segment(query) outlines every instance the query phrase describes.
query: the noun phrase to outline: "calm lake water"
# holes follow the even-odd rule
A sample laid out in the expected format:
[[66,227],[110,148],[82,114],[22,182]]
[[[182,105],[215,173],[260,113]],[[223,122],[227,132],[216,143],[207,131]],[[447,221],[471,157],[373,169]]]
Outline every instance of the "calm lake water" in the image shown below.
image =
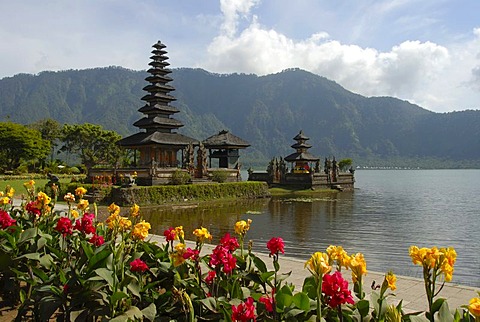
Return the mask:
[[183,225],[187,239],[194,239],[190,232],[200,226],[207,227],[217,240],[227,232],[233,233],[233,227],[236,221],[249,218],[254,221],[246,239],[252,239],[256,250],[266,251],[266,242],[272,237],[282,237],[285,242],[285,255],[307,260],[313,252],[324,251],[330,245],[341,245],[349,253],[362,252],[365,256],[368,270],[381,272],[392,270],[399,275],[422,277],[421,268],[412,264],[407,251],[412,244],[421,247],[454,247],[458,255],[452,282],[471,286],[480,287],[480,170],[360,170],[355,172],[356,188],[354,192],[339,192],[302,200],[291,198],[276,198],[260,200],[226,202],[186,209],[153,209],[144,215],[152,224],[154,233],[162,235],[164,230],[170,226]]

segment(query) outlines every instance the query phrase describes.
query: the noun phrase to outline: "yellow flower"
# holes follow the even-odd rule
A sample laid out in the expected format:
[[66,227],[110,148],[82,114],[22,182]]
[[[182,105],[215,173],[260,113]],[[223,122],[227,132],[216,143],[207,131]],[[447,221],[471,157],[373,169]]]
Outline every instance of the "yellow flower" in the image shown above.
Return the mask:
[[175,226],[176,235],[176,239],[179,239],[182,243],[184,240],[184,235],[183,226],[177,226],[176,228]]
[[108,210],[110,214],[114,214],[118,215],[120,212],[120,207],[114,203],[112,203],[108,208]]
[[387,280],[388,286],[392,291],[395,291],[396,289],[396,283],[397,277],[396,279],[395,273],[394,275],[391,271],[386,274],[385,278],[386,282]]
[[193,233],[196,237],[196,241],[199,243],[203,243],[206,239],[211,240],[212,240],[212,236],[206,228],[202,227],[194,230]]
[[72,217],[76,219],[80,216],[79,215],[78,211],[74,210],[72,210],[71,213]]
[[13,198],[15,191],[15,189],[9,186],[7,186],[6,189],[6,196],[10,198]]
[[128,218],[124,217],[119,217],[119,222],[118,222],[120,229],[124,231],[130,229],[130,228],[132,225],[132,223]]
[[40,204],[44,206],[47,205],[51,202],[51,198],[46,194],[43,192],[39,192],[37,196],[37,200]]
[[332,267],[329,263],[329,257],[327,253],[317,252],[315,252],[311,257],[310,259],[306,261],[304,267],[308,267],[309,271],[315,276],[322,279],[323,275],[327,274],[331,271]]
[[86,189],[83,187],[79,187],[75,189],[75,195],[81,197],[79,198],[83,198],[83,196],[87,193],[87,189]]
[[8,197],[4,197],[0,199],[0,205],[6,205],[10,203],[10,198]]
[[24,187],[28,189],[30,189],[34,187],[35,183],[36,182],[32,179],[33,180],[29,180],[28,182],[23,183]]
[[116,214],[112,214],[106,219],[106,223],[108,228],[113,230],[118,224],[119,220],[119,216]]
[[477,298],[472,298],[469,302],[468,309],[471,314],[476,318],[480,318],[480,298],[476,297]]
[[348,269],[350,260],[350,258],[347,253],[343,248],[342,246],[336,246],[330,245],[326,250],[326,252],[329,256],[330,261],[330,265],[332,265],[334,260],[335,261],[336,261],[338,266],[340,267],[344,267]]
[[139,214],[140,207],[136,204],[134,204],[130,209],[130,215],[133,217],[137,217]]
[[362,253],[358,253],[356,254],[351,256],[350,259],[350,264],[349,266],[352,271],[352,279],[353,283],[356,283],[361,280],[362,276],[366,274],[367,272],[366,266],[366,262]]
[[186,245],[182,243],[180,243],[175,246],[175,251],[170,254],[171,257],[173,261],[174,266],[176,267],[184,263],[185,261],[183,255],[186,251],[185,246],[186,248]]
[[235,223],[235,225],[234,229],[236,234],[241,235],[245,235],[246,233],[249,229],[252,222],[251,218],[246,221],[242,220]]
[[133,238],[141,240],[143,240],[148,236],[149,230],[151,227],[150,223],[146,222],[143,219],[142,221],[136,224],[133,229],[132,234]]
[[75,196],[71,193],[70,192],[68,193],[64,196],[64,200],[67,202],[75,202]]
[[89,204],[88,200],[84,199],[82,199],[78,202],[77,207],[77,209],[81,211],[86,211],[88,208]]

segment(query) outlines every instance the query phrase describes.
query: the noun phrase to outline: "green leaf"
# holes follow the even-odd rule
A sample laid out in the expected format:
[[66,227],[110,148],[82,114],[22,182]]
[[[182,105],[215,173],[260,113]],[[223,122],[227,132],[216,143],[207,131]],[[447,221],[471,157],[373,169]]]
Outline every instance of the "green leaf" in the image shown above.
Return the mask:
[[449,307],[447,301],[444,301],[440,308],[438,312],[438,317],[434,320],[441,322],[453,322],[454,320],[454,315],[450,312]]
[[[364,317],[368,315],[369,311],[369,301],[367,300],[361,300],[356,303],[356,306],[361,316]],[[377,306],[378,308],[378,305]]]
[[120,299],[128,298],[128,295],[126,293],[122,292],[116,292],[110,297],[110,301],[114,307],[115,306],[116,306],[118,301],[122,300]]
[[255,264],[259,271],[263,273],[267,272],[267,268],[265,263],[259,257],[255,256],[254,256],[253,260]]
[[439,311],[445,301],[445,299],[444,298],[440,298],[436,300],[435,300],[433,304],[432,305],[432,312],[430,313],[434,314]]
[[141,298],[140,292],[140,290],[141,292],[139,283],[133,280],[132,281],[132,282],[128,284],[127,288],[132,294],[140,298]]
[[29,254],[25,254],[20,256],[14,259],[17,260],[23,258],[25,258],[35,260],[40,260],[40,254],[38,253],[27,253]]
[[31,228],[27,229],[21,233],[20,238],[18,242],[18,245],[20,245],[25,242],[37,236],[37,228]]
[[409,315],[410,321],[413,322],[429,322],[429,321],[426,317],[422,316],[413,315]]
[[151,303],[150,305],[142,310],[141,311],[144,317],[149,320],[153,322],[157,313],[156,307],[154,303]]
[[99,268],[95,270],[95,273],[107,282],[111,288],[113,286],[114,282],[113,272],[112,271],[105,268]]
[[40,264],[41,265],[47,269],[50,269],[54,260],[53,261],[53,257],[49,254],[44,254],[46,255],[41,256],[39,260]]
[[306,294],[302,292],[298,292],[300,293],[296,293],[293,298],[293,302],[297,308],[306,312],[308,312],[310,309],[310,299],[307,294]]
[[207,309],[213,312],[217,312],[217,303],[215,299],[216,298],[211,297],[207,297],[207,298],[199,300],[199,302],[203,304]]
[[47,243],[47,239],[44,237],[40,237],[37,242],[37,251],[41,250],[45,245]]
[[87,268],[89,271],[101,265],[102,261],[103,261],[108,258],[111,254],[110,250],[106,248],[103,248],[103,249],[90,258],[90,260]]
[[36,267],[32,267],[32,272],[44,282],[48,280],[48,275],[40,269]]
[[310,276],[306,278],[305,277],[304,282],[302,287],[302,291],[308,295],[310,299],[316,299],[317,295],[317,291],[316,290],[317,288],[315,278],[312,276]]

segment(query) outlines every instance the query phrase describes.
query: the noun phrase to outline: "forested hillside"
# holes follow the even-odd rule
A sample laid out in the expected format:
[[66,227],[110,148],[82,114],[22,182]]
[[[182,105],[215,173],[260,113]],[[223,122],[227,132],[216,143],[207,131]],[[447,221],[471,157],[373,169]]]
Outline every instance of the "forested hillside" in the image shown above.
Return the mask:
[[[377,97],[367,98],[348,91],[332,81],[302,70],[294,69],[262,77],[242,74],[221,75],[210,73],[204,70],[183,68],[173,70],[171,83],[177,90],[171,93],[178,99],[174,104],[182,112],[174,115],[186,125],[180,131],[197,139],[204,139],[222,129],[228,129],[251,143],[251,147],[241,153],[244,165],[262,165],[274,156],[284,156],[292,152],[293,137],[302,129],[311,139],[312,153],[322,158],[334,155],[338,158],[352,157],[357,165],[371,165],[437,167],[480,167],[480,111],[470,111],[447,113],[434,113],[404,101],[389,97]],[[63,123],[93,123],[118,132],[123,136],[138,131],[132,124],[143,116],[137,110],[144,104],[140,99],[144,94],[146,72],[129,70],[117,67],[44,73],[35,76],[22,74],[0,80],[0,120],[29,124],[40,119],[51,118]]]

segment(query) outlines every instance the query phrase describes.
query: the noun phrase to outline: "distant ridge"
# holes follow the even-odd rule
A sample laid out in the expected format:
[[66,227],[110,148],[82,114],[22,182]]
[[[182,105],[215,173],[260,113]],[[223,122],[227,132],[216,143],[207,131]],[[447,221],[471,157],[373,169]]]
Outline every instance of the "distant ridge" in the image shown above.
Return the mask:
[[[480,110],[445,113],[434,113],[414,104],[391,97],[365,97],[348,91],[335,82],[300,69],[290,69],[274,74],[263,76],[248,74],[216,74],[200,69],[182,68],[173,69],[171,76],[176,90],[171,94],[178,99],[172,105],[180,110],[178,117],[185,125],[181,130],[183,134],[199,139],[204,139],[221,130],[226,129],[248,141],[252,145],[243,152],[242,161],[245,166],[262,166],[274,156],[285,156],[291,153],[292,138],[302,129],[311,139],[311,153],[322,158],[334,155],[338,158],[352,157],[356,165],[387,166],[470,168],[480,168]],[[41,119],[51,118],[63,123],[94,123],[116,131],[125,136],[138,131],[132,124],[143,116],[137,111],[142,105],[143,87],[147,85],[144,79],[148,74],[144,71],[135,71],[117,67],[71,70],[57,72],[43,72],[37,75],[22,74],[0,79],[0,120],[28,124]]]

